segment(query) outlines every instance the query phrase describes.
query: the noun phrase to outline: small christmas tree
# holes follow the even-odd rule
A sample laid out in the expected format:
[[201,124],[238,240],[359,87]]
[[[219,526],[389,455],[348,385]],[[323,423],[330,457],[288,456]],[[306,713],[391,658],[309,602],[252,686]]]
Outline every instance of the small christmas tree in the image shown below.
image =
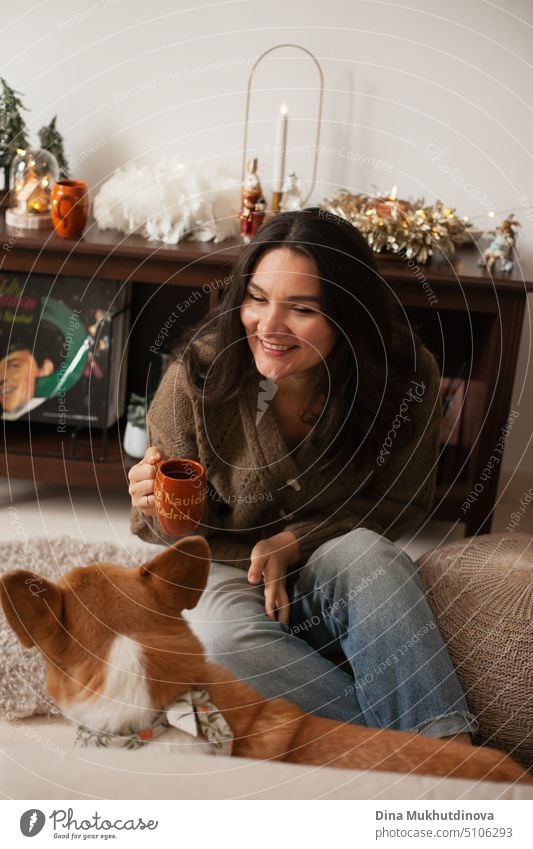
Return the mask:
[[29,146],[25,121],[21,113],[22,108],[27,110],[19,97],[20,93],[11,88],[1,76],[0,79],[1,86],[0,97],[0,168],[4,168],[5,176],[5,186],[7,190],[9,183],[9,166],[18,149],[25,149]]
[[69,174],[69,169],[68,162],[65,155],[63,138],[56,127],[57,116],[54,116],[50,124],[41,128],[38,133],[41,147],[54,155],[58,163],[60,175],[60,179],[68,178]]

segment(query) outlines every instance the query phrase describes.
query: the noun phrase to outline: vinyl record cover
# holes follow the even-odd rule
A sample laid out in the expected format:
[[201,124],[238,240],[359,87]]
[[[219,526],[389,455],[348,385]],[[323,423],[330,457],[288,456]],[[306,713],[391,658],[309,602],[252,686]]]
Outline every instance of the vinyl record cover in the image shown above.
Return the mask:
[[1,418],[10,421],[29,418],[34,422],[51,422],[61,431],[74,424],[100,427],[109,426],[124,413],[126,372],[125,347],[127,343],[129,292],[126,286],[117,281],[37,274],[6,273],[0,273],[0,404]]

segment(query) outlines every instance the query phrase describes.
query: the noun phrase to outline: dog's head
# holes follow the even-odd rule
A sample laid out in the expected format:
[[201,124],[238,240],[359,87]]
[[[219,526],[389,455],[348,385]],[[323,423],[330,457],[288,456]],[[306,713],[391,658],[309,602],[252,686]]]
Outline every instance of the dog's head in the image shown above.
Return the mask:
[[189,689],[205,681],[205,659],[201,644],[192,633],[181,612],[195,607],[205,587],[209,571],[210,553],[207,543],[200,537],[188,537],[175,544],[146,564],[133,569],[98,563],[72,569],[54,583],[26,570],[16,570],[5,575],[0,581],[0,597],[7,620],[25,647],[37,647],[45,657],[48,693],[66,716],[99,731],[121,733],[133,727],[147,727],[155,714]]

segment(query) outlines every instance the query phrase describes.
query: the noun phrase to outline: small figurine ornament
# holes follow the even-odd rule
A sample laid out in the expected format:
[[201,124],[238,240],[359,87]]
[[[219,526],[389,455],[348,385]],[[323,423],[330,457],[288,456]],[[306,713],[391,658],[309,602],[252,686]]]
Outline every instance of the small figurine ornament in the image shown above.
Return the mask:
[[500,267],[503,272],[511,272],[513,268],[514,262],[513,258],[518,230],[521,225],[515,218],[512,213],[507,218],[502,221],[496,229],[496,231],[490,231],[494,237],[488,248],[484,251],[483,258],[479,260],[478,265],[486,268],[491,272],[497,260],[500,260]]
[[6,211],[5,216],[6,224],[10,227],[36,229],[52,229],[51,206],[51,195],[53,186],[59,177],[59,171],[56,159],[49,151],[27,149],[18,153],[11,162],[10,170],[11,206]]
[[241,189],[241,203],[240,220],[241,224],[240,231],[244,242],[248,243],[255,235],[262,223],[265,215],[266,204],[257,172],[257,159],[250,159],[247,164],[247,174],[244,184]]
[[298,211],[302,209],[302,199],[297,176],[296,176],[295,172],[291,172],[283,186],[283,191],[280,206],[281,212],[292,211]]

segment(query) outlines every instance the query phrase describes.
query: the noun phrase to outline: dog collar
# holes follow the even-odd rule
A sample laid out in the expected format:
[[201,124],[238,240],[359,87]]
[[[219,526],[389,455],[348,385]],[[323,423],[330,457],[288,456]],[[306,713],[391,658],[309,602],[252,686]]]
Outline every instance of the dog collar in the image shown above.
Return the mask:
[[76,744],[85,747],[92,745],[103,748],[116,747],[131,749],[138,749],[167,731],[172,727],[176,728],[195,738],[201,735],[207,739],[212,755],[230,755],[232,750],[233,734],[223,715],[210,701],[208,692],[204,689],[193,689],[182,695],[170,706],[156,716],[149,727],[124,734],[115,734],[93,730],[83,725],[76,725]]

